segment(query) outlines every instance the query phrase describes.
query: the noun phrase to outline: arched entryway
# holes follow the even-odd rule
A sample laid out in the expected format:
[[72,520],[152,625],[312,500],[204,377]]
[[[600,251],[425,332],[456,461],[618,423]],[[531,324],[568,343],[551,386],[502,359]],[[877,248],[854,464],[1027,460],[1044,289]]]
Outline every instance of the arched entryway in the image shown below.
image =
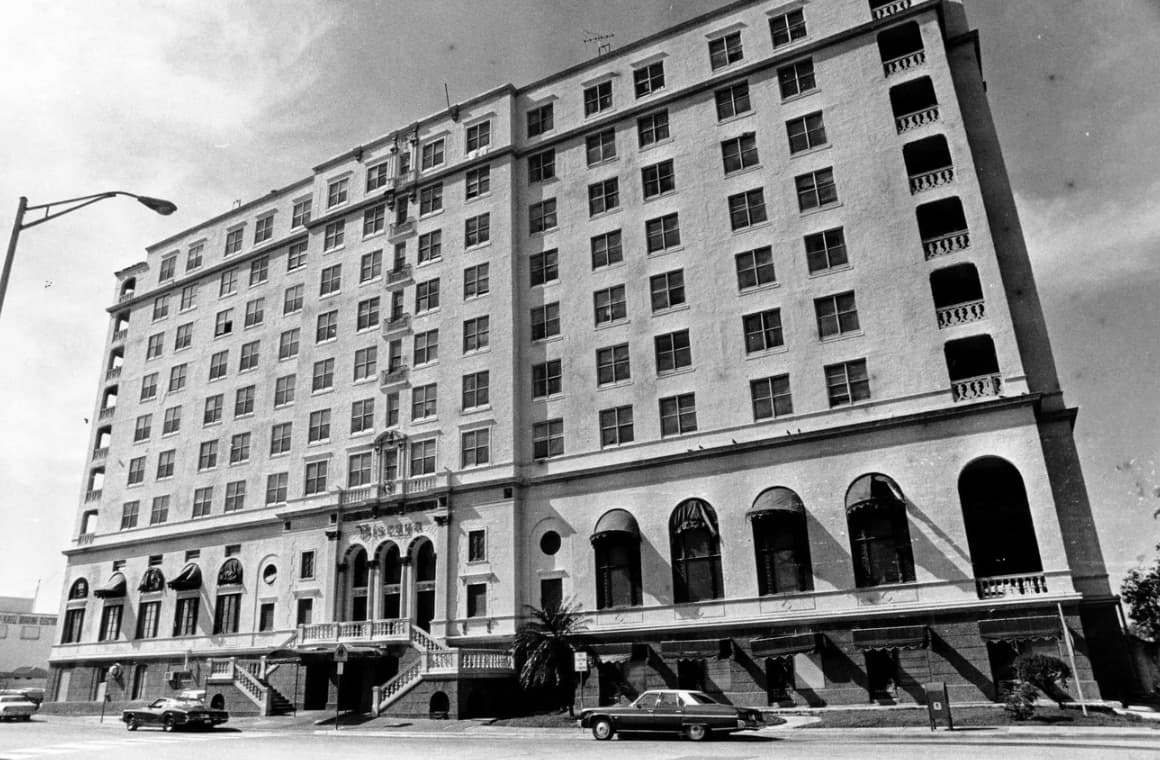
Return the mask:
[[435,614],[436,558],[433,544],[428,539],[420,539],[411,545],[411,555],[414,578],[414,623],[425,631],[430,631],[430,624]]
[[999,457],[988,456],[973,461],[964,468],[959,478],[958,487],[975,578],[1042,572],[1042,563],[1023,479],[1013,464]]
[[348,594],[347,620],[356,621],[363,621],[369,619],[369,566],[366,550],[360,546],[356,546],[347,554],[346,567]]
[[398,545],[391,541],[380,546],[376,553],[376,560],[381,580],[381,607],[377,618],[388,619],[395,619],[403,617],[402,590],[402,566],[401,555]]

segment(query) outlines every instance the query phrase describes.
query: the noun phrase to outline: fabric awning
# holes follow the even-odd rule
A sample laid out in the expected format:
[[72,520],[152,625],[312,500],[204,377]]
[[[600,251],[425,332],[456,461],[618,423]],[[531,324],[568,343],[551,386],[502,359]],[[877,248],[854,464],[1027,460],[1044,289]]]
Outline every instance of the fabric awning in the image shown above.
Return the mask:
[[267,663],[274,664],[286,664],[297,663],[301,661],[301,656],[296,650],[290,649],[275,649],[265,655]]
[[625,534],[639,540],[639,528],[633,515],[624,509],[617,508],[605,512],[598,521],[590,538],[591,543],[595,543],[600,540],[618,534]]
[[979,621],[979,629],[981,637],[986,641],[1001,641],[1014,642],[1025,640],[1043,639],[1047,640],[1062,638],[1059,618],[1052,616],[1037,616],[1035,617],[1010,618]]
[[591,645],[591,650],[598,658],[601,663],[621,663],[636,659],[647,659],[647,645],[637,645],[630,642],[621,643],[600,643]]
[[680,641],[662,641],[661,646],[661,653],[663,657],[679,659],[700,659],[721,658],[723,654],[727,657],[732,655],[732,642],[728,639],[715,639],[684,640]]
[[892,627],[861,629],[852,629],[854,647],[863,650],[919,649],[927,647],[927,626],[899,626]]
[[168,583],[169,588],[179,591],[184,591],[200,589],[202,584],[202,576],[199,564],[191,562],[186,565],[175,578]]
[[227,585],[239,585],[243,583],[243,570],[240,561],[235,558],[230,558],[225,561],[219,571],[217,582],[218,586]]
[[886,504],[905,504],[905,497],[895,482],[889,477],[879,474],[870,474],[859,477],[851,486],[846,497],[846,509],[848,514],[864,507]]
[[[348,656],[353,657],[374,657],[383,656],[387,653],[382,647],[368,645],[352,645],[343,643]],[[333,644],[325,644],[296,648],[294,652],[301,656],[321,656],[332,657],[337,648],[337,643]]]
[[694,498],[685,500],[678,505],[671,518],[671,527],[674,533],[679,534],[704,528],[713,535],[717,535],[717,525],[714,513],[710,505],[701,499]]
[[782,487],[769,488],[760,494],[751,508],[747,513],[747,517],[751,519],[778,514],[805,515],[805,508],[799,496],[792,490]]
[[139,592],[153,592],[165,590],[165,581],[164,576],[160,568],[154,567],[149,567],[143,575],[138,587]]
[[126,595],[127,582],[124,575],[119,572],[115,572],[102,587],[98,588],[93,591],[94,596],[105,599],[114,598],[120,598]]
[[762,637],[753,639],[750,643],[753,656],[759,658],[780,657],[816,651],[818,643],[817,633],[812,632]]

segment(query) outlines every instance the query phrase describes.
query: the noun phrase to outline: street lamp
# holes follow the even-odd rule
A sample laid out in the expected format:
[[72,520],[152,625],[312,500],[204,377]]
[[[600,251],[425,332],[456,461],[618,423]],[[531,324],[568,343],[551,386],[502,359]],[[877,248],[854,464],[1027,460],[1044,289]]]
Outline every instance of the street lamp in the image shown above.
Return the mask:
[[[120,195],[131,197],[158,214],[170,215],[178,208],[172,201],[121,191],[109,191],[107,192],[38,205],[28,205],[28,199],[22,196],[19,201],[0,280],[0,312],[2,310],[18,238],[21,230],[30,228],[97,202]],[[44,210],[44,215],[25,224],[24,219],[26,212]],[[54,212],[53,207],[64,207]]]

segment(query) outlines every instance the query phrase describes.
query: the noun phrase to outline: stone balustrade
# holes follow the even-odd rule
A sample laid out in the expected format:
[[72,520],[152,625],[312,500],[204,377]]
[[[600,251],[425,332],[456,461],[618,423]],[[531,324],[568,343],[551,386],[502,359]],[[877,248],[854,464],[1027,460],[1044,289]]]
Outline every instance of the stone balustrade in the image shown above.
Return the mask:
[[983,299],[954,305],[937,309],[938,327],[942,329],[980,320],[986,318],[985,303]]
[[896,0],[892,2],[872,8],[872,17],[875,19],[881,19],[905,10],[911,6],[911,0]]
[[1000,395],[1002,388],[1001,374],[995,373],[952,381],[952,392],[954,401],[967,401]]
[[962,230],[923,240],[924,257],[928,260],[970,247],[970,236],[968,230]]
[[937,121],[939,117],[939,107],[937,104],[926,108],[900,116],[896,117],[896,124],[897,132],[900,134],[927,124]]
[[921,49],[902,56],[883,62],[884,73],[887,77],[915,67],[924,63],[926,59],[925,51]]
[[948,184],[954,180],[954,170],[953,166],[947,166],[939,169],[910,176],[909,179],[910,189],[913,194],[917,194],[943,185]]
[[1043,572],[1035,573],[984,577],[976,579],[976,586],[979,599],[989,599],[1045,595],[1049,593],[1047,578]]

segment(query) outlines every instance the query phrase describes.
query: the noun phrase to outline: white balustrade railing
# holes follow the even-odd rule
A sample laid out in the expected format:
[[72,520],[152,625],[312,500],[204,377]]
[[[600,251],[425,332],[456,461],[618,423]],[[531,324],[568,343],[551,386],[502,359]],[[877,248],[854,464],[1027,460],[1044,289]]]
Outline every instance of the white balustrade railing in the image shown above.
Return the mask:
[[872,17],[875,19],[880,19],[902,11],[910,7],[912,0],[896,0],[892,2],[872,8]]
[[939,108],[937,104],[911,113],[896,117],[896,124],[897,132],[901,134],[907,131],[938,120],[939,116]]
[[996,373],[952,381],[952,390],[954,401],[966,401],[1000,395],[1002,388],[1001,374]]
[[906,55],[883,62],[884,74],[888,76],[901,72],[924,63],[926,59],[925,50],[918,50]]
[[990,599],[1019,596],[1029,596],[1044,595],[1049,593],[1046,577],[1044,573],[1025,574],[994,576],[975,579],[979,599]]
[[924,255],[927,260],[943,255],[968,248],[970,244],[970,236],[968,230],[962,230],[923,240]]
[[942,168],[909,176],[909,183],[912,194],[915,194],[950,183],[954,178],[954,170],[953,166],[947,166]]
[[447,650],[446,646],[431,636],[421,628],[417,626],[411,625],[409,635],[410,642],[419,649],[423,651],[428,651]]
[[233,662],[228,659],[213,659],[211,658],[209,662],[210,666],[209,678],[214,679],[227,678],[232,679],[233,675]]
[[383,710],[408,688],[422,677],[423,672],[422,661],[415,663],[398,674],[380,687],[380,701],[377,707],[379,713]]
[[938,325],[940,329],[951,327],[984,319],[986,315],[984,299],[975,301],[967,302],[937,309]]
[[460,671],[487,670],[512,670],[514,667],[512,655],[508,653],[494,650],[460,649]]

